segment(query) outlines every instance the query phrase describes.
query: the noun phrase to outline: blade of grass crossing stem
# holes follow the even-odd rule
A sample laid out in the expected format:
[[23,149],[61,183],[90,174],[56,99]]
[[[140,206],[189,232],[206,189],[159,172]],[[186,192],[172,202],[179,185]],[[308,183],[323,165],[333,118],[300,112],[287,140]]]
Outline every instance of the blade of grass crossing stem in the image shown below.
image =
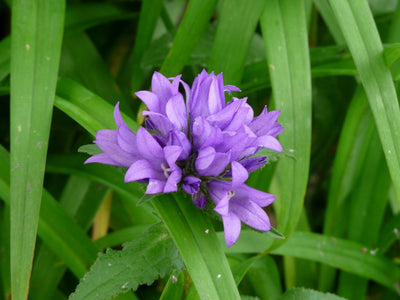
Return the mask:
[[14,300],[26,299],[28,295],[29,283],[38,222],[45,162],[52,113],[62,39],[65,5],[65,1],[48,1],[44,0],[28,1],[17,0],[12,2],[12,8],[11,75],[11,204],[10,208],[11,224],[11,276],[12,296]]
[[144,54],[149,47],[150,46],[155,28],[163,7],[163,0],[146,0],[142,1],[142,5],[139,20],[132,57],[132,73],[131,88],[133,93],[140,89],[144,74],[144,72],[141,67],[141,60]]
[[361,80],[368,98],[371,109],[373,113],[393,183],[397,197],[397,200],[400,204],[400,121],[400,110],[394,85],[389,68],[386,66],[383,55],[383,47],[372,15],[366,0],[356,0],[352,1],[330,1],[331,6],[335,14],[360,75]]
[[178,74],[185,65],[191,54],[197,45],[202,35],[209,24],[209,21],[216,6],[217,0],[191,0],[189,3],[182,21],[178,29],[171,48],[166,59],[161,68],[160,72],[166,76],[174,76]]
[[241,81],[244,69],[244,66],[249,48],[260,16],[265,5],[265,0],[260,0],[252,1],[251,5],[245,1],[237,0],[225,1],[222,9],[222,13],[219,19],[217,31],[213,46],[212,52],[209,63],[208,69],[217,73],[223,72],[225,82],[229,84],[237,84]]
[[181,195],[174,197],[170,195],[163,195],[151,201],[161,216],[181,254],[184,261],[199,294],[202,299],[240,299],[239,293],[237,288],[221,245],[220,245],[211,222],[200,210],[196,209],[190,199]]
[[[276,194],[279,202],[278,213],[278,230],[288,237],[293,232],[300,216],[307,183],[310,155],[311,131],[311,90],[310,67],[307,38],[307,31],[303,1],[281,0],[267,1],[261,20],[262,33],[265,42],[274,99],[276,108],[282,111],[279,119],[286,131],[280,135],[280,140],[285,150],[296,152],[295,159],[286,157],[281,159],[278,164],[275,179],[279,190]],[[283,240],[277,241],[274,243],[282,243]]]

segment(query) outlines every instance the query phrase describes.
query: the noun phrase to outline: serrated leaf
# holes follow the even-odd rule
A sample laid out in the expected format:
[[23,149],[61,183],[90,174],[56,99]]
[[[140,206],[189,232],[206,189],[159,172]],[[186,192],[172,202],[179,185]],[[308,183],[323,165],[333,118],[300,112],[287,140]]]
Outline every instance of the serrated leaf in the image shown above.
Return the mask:
[[175,269],[182,269],[184,266],[177,248],[163,225],[159,224],[151,227],[146,233],[130,242],[124,244],[123,250],[119,251],[109,249],[105,254],[100,254],[88,273],[81,280],[75,292],[71,295],[70,300],[74,300],[83,299],[88,300],[92,299],[95,300],[108,299],[122,293],[132,290],[136,290],[139,284],[150,284],[159,277],[171,272]]
[[90,154],[88,155],[94,155],[102,153],[101,149],[95,144],[86,144],[88,145],[84,145],[78,148],[78,152]]
[[321,299],[328,300],[344,300],[345,298],[340,297],[334,294],[328,293],[322,293],[322,292],[310,289],[298,288],[292,288],[285,292],[279,299],[280,300],[293,300],[300,299],[317,300]]

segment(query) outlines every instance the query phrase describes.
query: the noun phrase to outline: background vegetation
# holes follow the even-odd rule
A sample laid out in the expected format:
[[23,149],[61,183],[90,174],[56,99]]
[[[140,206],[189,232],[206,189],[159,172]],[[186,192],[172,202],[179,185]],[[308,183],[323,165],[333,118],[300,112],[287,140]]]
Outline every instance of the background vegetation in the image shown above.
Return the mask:
[[[0,2],[0,237],[0,298],[9,299],[66,299],[78,288],[72,299],[197,299],[199,295],[207,299],[250,299],[321,299],[338,299],[332,293],[348,299],[396,299],[400,291],[399,247],[400,229],[400,113],[396,92],[400,75],[400,6],[396,0],[251,0],[142,0],[88,1],[4,0]],[[152,72],[158,70],[169,77],[179,74],[189,83],[203,68],[218,73],[223,71],[225,83],[237,85],[257,112],[264,106],[282,110],[280,121],[286,129],[280,138],[286,154],[251,176],[249,185],[277,195],[277,200],[268,212],[274,225],[287,239],[279,239],[244,229],[237,244],[231,248],[224,246],[221,224],[198,210],[186,199],[169,195],[136,205],[143,195],[143,187],[135,183],[123,184],[123,173],[115,167],[83,164],[88,155],[77,152],[80,146],[91,143],[96,130],[114,127],[112,109],[118,100],[129,124],[135,131],[142,121],[140,101],[133,96],[135,91],[149,88]],[[113,247],[104,255],[97,254]]]

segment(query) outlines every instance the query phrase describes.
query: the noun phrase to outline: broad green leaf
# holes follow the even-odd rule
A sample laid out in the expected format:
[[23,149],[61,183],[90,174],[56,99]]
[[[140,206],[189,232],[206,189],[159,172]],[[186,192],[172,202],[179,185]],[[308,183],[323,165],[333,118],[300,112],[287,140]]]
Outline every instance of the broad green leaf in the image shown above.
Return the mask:
[[198,293],[201,299],[240,299],[239,294],[222,247],[219,243],[212,224],[208,217],[201,211],[196,208],[189,197],[178,196],[166,194],[152,200],[153,204],[162,218],[180,252],[191,277]]
[[77,299],[94,300],[108,299],[122,293],[132,290],[136,290],[139,284],[151,284],[154,280],[171,272],[175,269],[179,270],[184,267],[181,258],[177,249],[165,228],[161,224],[151,227],[145,234],[130,242],[126,243],[121,251],[113,250],[109,249],[105,254],[100,254],[88,273],[83,277],[75,291],[70,298],[72,300]]
[[[275,202],[277,211],[278,229],[284,236],[289,237],[295,228],[300,215],[306,190],[309,166],[311,137],[311,91],[310,68],[307,38],[307,30],[303,2],[288,0],[280,1],[275,0],[267,2],[264,12],[261,17],[261,26],[266,48],[275,107],[282,111],[279,119],[286,131],[279,136],[284,149],[291,151],[296,151],[296,160],[284,158],[279,161],[274,178],[278,190],[271,190],[280,200]],[[275,242],[275,244],[279,244],[283,241]]]
[[280,300],[293,300],[300,299],[317,300],[321,299],[328,300],[344,300],[346,299],[330,293],[323,293],[319,291],[310,289],[298,288],[293,288],[288,290],[282,295],[282,296],[277,299]]
[[11,244],[11,286],[13,299],[17,300],[26,299],[28,295],[29,281],[36,238],[40,206],[42,197],[44,170],[57,76],[63,31],[65,1],[48,1],[42,0],[28,1],[17,0],[12,2],[12,10],[11,71],[11,123],[11,186],[10,190]]
[[200,39],[203,33],[207,27],[212,14],[214,11],[217,1],[215,0],[191,0],[189,3],[181,23],[179,26],[171,48],[166,59],[161,68],[160,72],[166,76],[176,76],[183,68]]
[[395,122],[392,120],[400,120],[400,109],[389,68],[386,66],[383,55],[383,47],[374,21],[366,0],[355,0],[350,2],[344,1],[329,1],[341,28],[360,75],[361,80],[368,98],[371,109],[373,113],[380,138],[397,197],[397,201],[400,202],[400,122]]
[[265,1],[261,0],[252,1],[250,6],[246,1],[236,0],[224,1],[221,14],[218,20],[218,25],[216,34],[208,67],[208,71],[213,71],[217,73],[223,72],[225,84],[237,84],[241,81],[247,56],[254,34],[258,21],[265,5]]

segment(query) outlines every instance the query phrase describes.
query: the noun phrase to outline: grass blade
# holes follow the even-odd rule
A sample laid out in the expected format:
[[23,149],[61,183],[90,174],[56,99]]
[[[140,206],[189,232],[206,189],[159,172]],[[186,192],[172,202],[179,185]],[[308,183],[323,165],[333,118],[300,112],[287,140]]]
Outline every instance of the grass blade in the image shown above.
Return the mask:
[[29,1],[15,0],[12,5],[11,78],[11,189],[10,193],[11,229],[11,280],[12,296],[14,300],[27,299],[30,275],[39,217],[44,169],[56,83],[62,39],[65,5],[65,1],[47,1],[43,0]]
[[[380,254],[370,250],[360,243],[342,239],[324,236],[320,234],[304,232],[294,232],[287,242],[280,247],[270,252],[271,254],[282,255],[286,255],[318,262],[326,264],[366,278],[371,279],[385,286],[394,291],[400,292],[400,270],[396,264]],[[265,251],[265,247],[269,242],[269,237],[263,234],[248,230],[243,230],[237,244],[230,248],[225,249],[227,253],[257,253]],[[223,243],[223,232],[218,234],[221,243]]]
[[335,14],[346,40],[360,75],[361,80],[368,98],[370,106],[374,116],[378,131],[397,197],[397,200],[400,204],[400,123],[394,120],[400,120],[400,110],[394,85],[389,68],[386,66],[383,55],[383,49],[375,23],[366,0],[355,0],[353,1],[330,1],[331,6]]
[[[307,29],[303,1],[284,0],[284,1],[273,0],[267,2],[264,12],[261,18],[261,26],[266,48],[274,99],[276,108],[282,110],[279,120],[285,128],[285,132],[280,135],[280,140],[284,148],[290,151],[296,151],[296,159],[285,157],[280,160],[277,167],[274,180],[277,180],[278,191],[271,191],[277,195],[279,207],[277,212],[278,218],[278,230],[288,238],[295,228],[300,216],[307,183],[310,155],[311,133],[311,91],[310,68],[307,38]],[[281,244],[282,241],[275,241]]]
[[212,224],[210,220],[199,210],[195,208],[193,203],[189,198],[185,197],[180,198],[169,195],[161,195],[160,197],[153,200],[153,204],[161,216],[172,237],[180,252],[193,281],[197,291],[201,299],[240,299],[237,288],[221,245],[219,243]]
[[[229,84],[236,84],[240,83],[243,74],[245,62],[258,21],[266,2],[262,0],[253,1],[250,6],[246,1],[236,0],[231,1],[225,1],[223,6],[222,13],[219,19],[218,26],[208,67],[209,71],[214,71],[217,73],[223,72],[225,82]],[[230,49],[230,51],[225,50]]]
[[175,76],[182,70],[201,37],[208,25],[212,14],[214,11],[217,1],[215,0],[191,0],[189,3],[185,14],[176,34],[172,47],[169,52],[167,57],[162,66],[160,72],[166,76]]

